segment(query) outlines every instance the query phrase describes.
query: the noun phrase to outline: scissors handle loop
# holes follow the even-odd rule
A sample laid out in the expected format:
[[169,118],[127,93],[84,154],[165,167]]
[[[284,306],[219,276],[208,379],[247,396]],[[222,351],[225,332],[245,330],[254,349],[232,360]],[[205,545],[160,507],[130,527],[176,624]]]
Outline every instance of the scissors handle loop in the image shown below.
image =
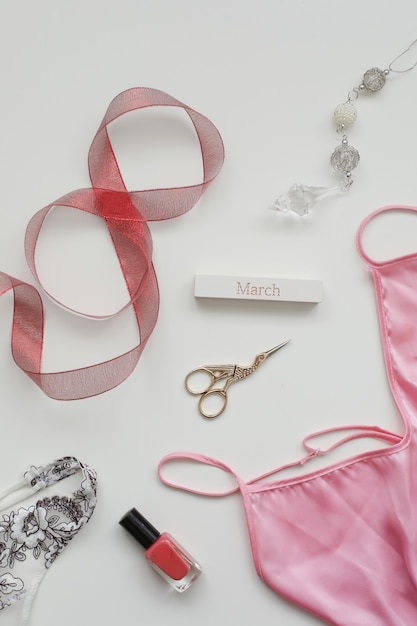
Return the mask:
[[201,395],[205,393],[210,390],[215,381],[215,378],[212,372],[208,369],[204,367],[200,367],[195,369],[188,373],[185,379],[185,385],[186,389],[190,394],[195,395]]
[[[209,389],[208,391],[202,394],[199,400],[198,404],[198,408],[201,415],[206,418],[211,419],[216,417],[223,413],[226,407],[227,403],[227,392],[223,389]],[[211,406],[215,407],[214,410],[209,410],[210,405]]]

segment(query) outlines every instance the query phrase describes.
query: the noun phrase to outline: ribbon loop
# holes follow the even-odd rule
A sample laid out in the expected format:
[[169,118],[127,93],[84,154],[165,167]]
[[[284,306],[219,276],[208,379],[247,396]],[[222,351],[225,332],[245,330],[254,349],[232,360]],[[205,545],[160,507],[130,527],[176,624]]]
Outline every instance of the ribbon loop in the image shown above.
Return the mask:
[[[69,207],[95,215],[104,220],[111,238],[129,294],[129,301],[121,310],[131,306],[135,315],[141,341],[134,348],[107,361],[69,371],[41,372],[44,319],[42,300],[36,288],[0,272],[0,295],[13,288],[15,305],[11,344],[13,357],[17,365],[52,399],[71,400],[93,396],[114,388],[132,373],[157,321],[159,306],[159,293],[157,280],[152,261],[152,239],[147,222],[168,219],[179,216],[191,209],[220,171],[224,160],[224,146],[218,130],[206,117],[162,91],[146,88],[134,88],[123,92],[112,100],[93,140],[88,155],[88,166],[92,187],[71,192],[40,210],[31,219],[26,229],[25,242],[26,259],[33,276],[51,299],[67,309],[72,310],[43,288],[37,272],[35,254],[39,235],[50,211],[57,206]],[[153,106],[170,106],[183,108],[191,120],[200,144],[203,167],[203,181],[198,184],[174,188],[127,191],[108,133],[108,124],[130,111]],[[73,311],[83,315],[82,311]]]

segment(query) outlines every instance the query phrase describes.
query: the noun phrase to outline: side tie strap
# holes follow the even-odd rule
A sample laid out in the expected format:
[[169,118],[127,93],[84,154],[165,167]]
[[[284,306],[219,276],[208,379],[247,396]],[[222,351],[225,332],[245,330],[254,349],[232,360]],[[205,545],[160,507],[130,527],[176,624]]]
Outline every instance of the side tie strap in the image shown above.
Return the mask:
[[[400,443],[403,437],[377,426],[353,425],[330,428],[315,432],[305,437],[303,443],[308,454],[299,460],[281,465],[258,476],[246,482],[228,466],[223,462],[206,455],[192,452],[176,452],[168,454],[160,460],[157,470],[159,478],[166,486],[199,495],[214,497],[224,497],[240,491],[245,495],[247,486],[252,485],[292,467],[303,465],[308,461],[317,456],[327,454],[343,444],[356,439],[371,437],[393,445]],[[238,482],[235,487],[221,491],[206,491],[175,482],[167,478],[163,470],[165,465],[177,461],[188,461],[214,467],[222,470],[231,475]],[[320,436],[343,431],[349,432],[346,436],[324,449],[311,446],[309,440]]]

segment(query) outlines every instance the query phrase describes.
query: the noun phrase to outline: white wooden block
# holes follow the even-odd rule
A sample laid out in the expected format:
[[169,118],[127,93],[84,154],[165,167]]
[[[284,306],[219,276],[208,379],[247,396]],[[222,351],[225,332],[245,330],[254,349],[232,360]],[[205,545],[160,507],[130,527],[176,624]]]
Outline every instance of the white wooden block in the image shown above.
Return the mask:
[[194,293],[195,297],[204,298],[214,298],[277,301],[304,302],[320,302],[322,298],[322,281],[313,279],[296,279],[265,277],[246,277],[215,275],[195,275]]

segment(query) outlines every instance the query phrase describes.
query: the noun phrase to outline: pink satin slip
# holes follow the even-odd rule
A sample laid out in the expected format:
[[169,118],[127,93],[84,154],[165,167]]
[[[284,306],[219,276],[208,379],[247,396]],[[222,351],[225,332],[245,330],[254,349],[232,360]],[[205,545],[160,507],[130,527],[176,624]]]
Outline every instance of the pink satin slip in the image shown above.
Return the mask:
[[[200,454],[181,452],[167,455],[161,461],[158,469],[161,480],[167,485],[205,495],[222,496],[241,490],[255,567],[262,580],[278,593],[331,624],[339,626],[415,626],[417,622],[417,253],[381,262],[374,261],[365,252],[362,245],[363,229],[373,217],[382,212],[397,210],[417,212],[417,208],[400,206],[380,209],[366,218],[359,228],[357,240],[359,253],[368,266],[374,281],[385,364],[392,393],[404,422],[405,432],[401,436],[376,426],[355,425],[330,429],[334,431],[346,431],[346,435],[327,450],[317,450],[310,446],[309,439],[327,431],[315,433],[303,441],[308,455],[300,461],[281,467],[248,482],[244,481],[222,462]],[[208,493],[175,484],[162,475],[162,466],[175,459],[188,459],[221,468],[236,478],[238,487],[222,493]],[[345,442],[360,437],[374,437],[390,445],[351,458],[305,475],[266,482],[262,480],[291,465],[302,464],[317,454],[326,452]]]

